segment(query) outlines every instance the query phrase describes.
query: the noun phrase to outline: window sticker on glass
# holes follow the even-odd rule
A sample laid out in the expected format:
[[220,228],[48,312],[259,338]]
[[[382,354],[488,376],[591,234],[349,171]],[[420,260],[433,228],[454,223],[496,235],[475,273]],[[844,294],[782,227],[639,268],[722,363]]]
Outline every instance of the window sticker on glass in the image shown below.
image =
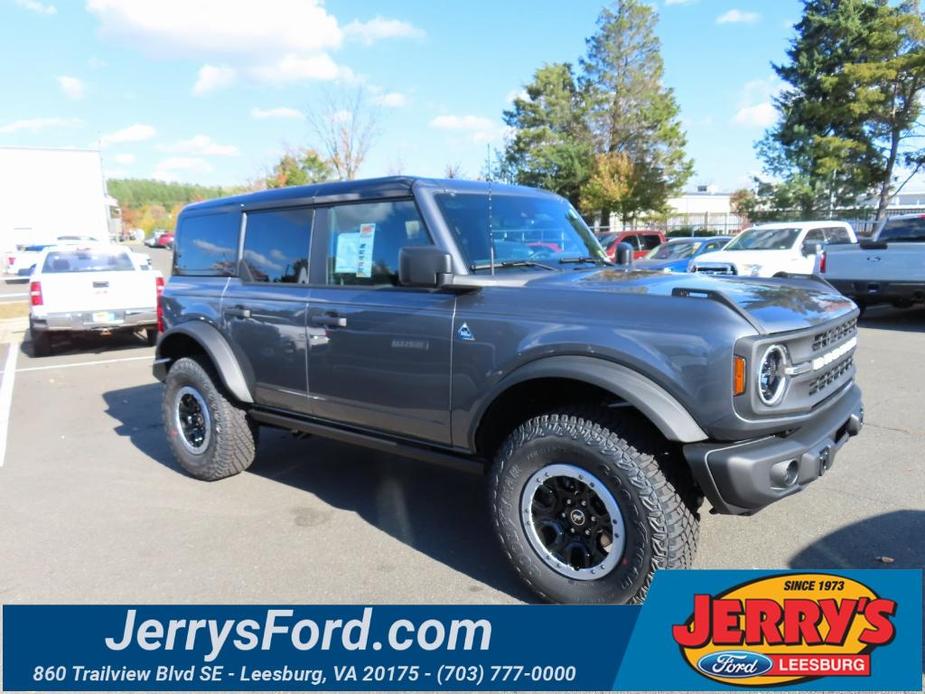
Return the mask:
[[361,224],[358,236],[357,248],[356,277],[367,278],[372,277],[373,251],[376,223],[367,223]]
[[340,274],[357,274],[358,264],[358,248],[360,233],[342,233],[337,236],[337,243],[334,272]]

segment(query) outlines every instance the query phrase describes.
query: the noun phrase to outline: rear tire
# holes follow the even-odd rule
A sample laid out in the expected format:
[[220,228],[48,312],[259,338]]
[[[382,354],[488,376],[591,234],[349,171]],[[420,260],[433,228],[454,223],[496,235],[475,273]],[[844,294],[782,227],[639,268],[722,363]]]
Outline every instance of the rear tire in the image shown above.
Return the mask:
[[[702,499],[684,462],[677,460],[677,453],[642,420],[595,408],[570,410],[538,416],[522,424],[510,435],[497,456],[490,482],[490,496],[494,526],[501,545],[523,581],[544,600],[567,603],[642,603],[657,569],[688,568],[694,559],[699,531],[698,508]],[[572,515],[576,509],[586,512],[575,521]],[[589,514],[596,507],[597,518]]]
[[211,365],[193,358],[182,358],[173,364],[167,375],[162,405],[163,422],[171,449],[179,465],[194,478],[210,481],[219,480],[239,473],[248,468],[255,458],[257,427],[248,417],[246,411],[228,398],[221,388],[217,375]]
[[43,357],[50,356],[53,352],[53,346],[52,339],[47,331],[40,331],[30,327],[30,337],[32,345],[33,356],[38,357]]

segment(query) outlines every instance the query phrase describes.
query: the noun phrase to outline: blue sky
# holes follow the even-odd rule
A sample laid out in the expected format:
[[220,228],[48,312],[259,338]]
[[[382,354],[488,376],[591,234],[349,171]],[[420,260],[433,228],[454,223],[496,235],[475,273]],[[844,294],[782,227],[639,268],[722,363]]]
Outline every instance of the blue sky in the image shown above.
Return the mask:
[[[591,0],[469,0],[456,2],[427,0],[0,0],[0,40],[5,57],[0,66],[0,146],[101,147],[106,174],[223,184],[240,183],[263,174],[286,146],[313,145],[313,135],[301,114],[326,91],[341,85],[363,85],[381,110],[380,133],[361,172],[365,177],[397,172],[441,176],[448,164],[457,164],[472,178],[481,170],[489,143],[499,147],[504,134],[501,115],[512,97],[543,62],[578,61],[602,4]],[[675,90],[696,168],[694,183],[712,183],[725,190],[744,185],[759,168],[752,145],[773,118],[769,100],[778,87],[769,63],[782,60],[801,8],[798,0],[656,0],[667,84]]]

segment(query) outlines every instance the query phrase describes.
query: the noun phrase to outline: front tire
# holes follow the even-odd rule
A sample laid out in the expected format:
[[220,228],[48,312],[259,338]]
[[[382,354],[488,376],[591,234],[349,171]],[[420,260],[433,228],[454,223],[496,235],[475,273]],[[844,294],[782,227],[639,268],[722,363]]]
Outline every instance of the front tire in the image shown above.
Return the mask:
[[218,480],[240,473],[250,466],[255,457],[257,427],[249,419],[245,410],[227,398],[221,388],[216,374],[210,364],[191,358],[182,358],[173,364],[167,375],[162,406],[164,426],[172,452],[180,466],[193,477],[208,481]]
[[664,440],[649,431],[648,423],[631,416],[617,418],[610,410],[592,409],[546,414],[525,422],[510,435],[497,456],[490,484],[490,496],[495,530],[503,548],[523,581],[544,600],[568,603],[643,603],[656,569],[689,568],[695,555],[699,529],[697,510],[702,499],[685,466],[676,459],[676,454]]

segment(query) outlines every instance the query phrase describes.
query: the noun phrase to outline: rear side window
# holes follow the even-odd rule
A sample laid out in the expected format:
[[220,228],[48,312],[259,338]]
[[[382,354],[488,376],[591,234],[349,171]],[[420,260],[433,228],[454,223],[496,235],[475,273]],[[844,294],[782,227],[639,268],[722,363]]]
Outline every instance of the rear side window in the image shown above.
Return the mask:
[[640,237],[640,242],[643,250],[651,250],[659,246],[662,242],[658,235],[644,235]]
[[285,209],[246,213],[246,217],[241,276],[247,281],[277,283],[308,283],[308,257],[313,210],[307,208]]
[[901,241],[905,240],[920,241],[925,241],[925,217],[915,217],[917,218],[897,219],[888,220],[880,233],[878,240],[883,241]]
[[825,236],[827,244],[831,245],[848,244],[852,243],[852,241],[849,233],[845,228],[839,227],[834,227],[825,229]]
[[326,279],[328,285],[359,285],[363,286],[398,285],[398,260],[400,248],[433,245],[428,233],[413,201],[399,201],[333,206],[329,212],[329,233]]
[[174,273],[180,275],[219,276],[229,276],[235,273],[239,227],[239,215],[230,213],[221,213],[208,215],[186,216],[181,217],[175,240]]
[[133,271],[135,268],[128,254],[124,251],[117,252],[89,250],[75,250],[73,251],[52,251],[47,254],[42,270],[44,274],[91,272],[126,271]]

